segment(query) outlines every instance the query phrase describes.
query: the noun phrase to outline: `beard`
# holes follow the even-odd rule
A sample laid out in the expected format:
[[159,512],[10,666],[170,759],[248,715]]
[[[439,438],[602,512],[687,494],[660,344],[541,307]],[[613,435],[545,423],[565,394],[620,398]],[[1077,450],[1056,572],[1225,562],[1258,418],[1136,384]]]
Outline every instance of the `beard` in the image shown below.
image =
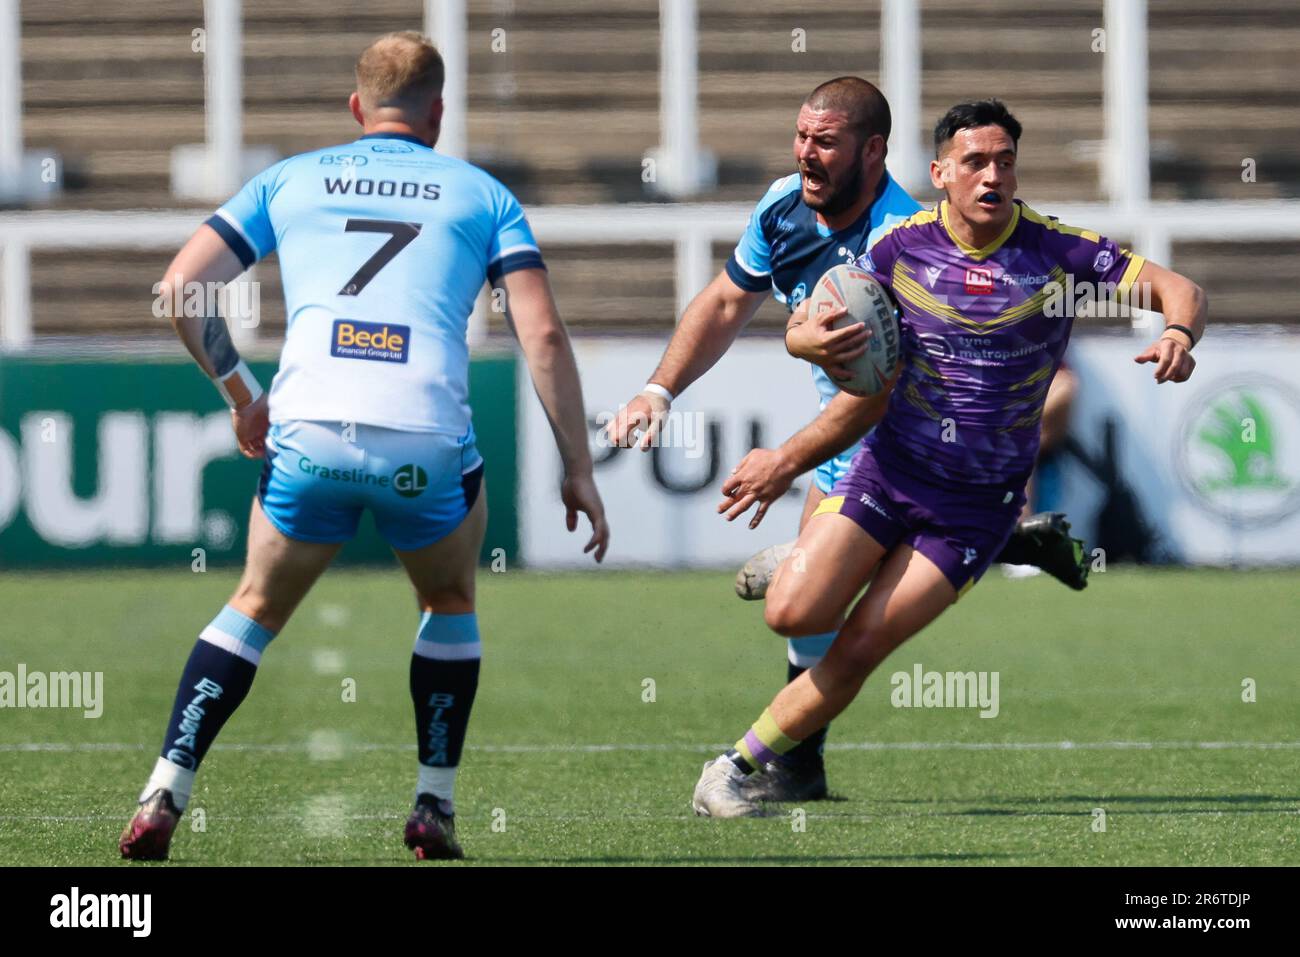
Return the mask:
[[[810,208],[823,214],[835,215],[849,208],[859,199],[864,178],[864,167],[862,163],[858,163],[846,173],[842,182],[835,186],[823,200],[810,200],[805,193],[803,197],[805,204]],[[824,179],[828,186],[832,185],[828,179]]]

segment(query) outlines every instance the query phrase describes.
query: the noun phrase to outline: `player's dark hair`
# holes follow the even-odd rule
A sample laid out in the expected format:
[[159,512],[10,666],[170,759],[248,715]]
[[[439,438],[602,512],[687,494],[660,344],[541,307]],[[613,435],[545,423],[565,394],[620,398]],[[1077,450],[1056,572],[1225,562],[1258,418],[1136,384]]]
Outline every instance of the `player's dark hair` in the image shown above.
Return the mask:
[[891,132],[891,114],[887,100],[877,87],[864,79],[854,76],[841,76],[822,83],[812,91],[804,101],[810,108],[819,112],[829,110],[845,113],[849,118],[849,126],[858,136],[861,144],[874,135],[881,135],[887,143]]
[[940,118],[934,129],[934,142],[936,159],[944,147],[960,130],[996,125],[1005,130],[1017,146],[1022,132],[1022,126],[1001,101],[995,98],[985,100],[956,104]]

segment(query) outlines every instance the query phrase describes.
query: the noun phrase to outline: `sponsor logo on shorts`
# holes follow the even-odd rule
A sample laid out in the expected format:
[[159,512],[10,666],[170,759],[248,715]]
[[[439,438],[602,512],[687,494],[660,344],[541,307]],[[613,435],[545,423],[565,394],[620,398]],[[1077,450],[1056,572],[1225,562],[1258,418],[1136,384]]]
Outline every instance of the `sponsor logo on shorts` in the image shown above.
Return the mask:
[[404,325],[372,323],[348,319],[339,319],[334,322],[331,340],[331,355],[337,357],[401,363],[407,363],[409,356],[410,327]]
[[867,506],[882,516],[888,518],[890,517],[886,510],[867,494],[863,492],[860,496],[860,503]]
[[299,470],[318,479],[330,481],[335,481],[353,484],[372,485],[385,488],[390,486],[391,479],[387,476],[373,474],[358,468],[333,468],[317,464],[304,455],[299,461]]
[[965,290],[967,294],[987,294],[992,292],[994,287],[992,269],[980,267],[970,267],[965,270]]
[[424,469],[414,464],[408,464],[399,467],[392,475],[392,486],[398,494],[404,497],[411,498],[418,497],[428,486],[428,476]]

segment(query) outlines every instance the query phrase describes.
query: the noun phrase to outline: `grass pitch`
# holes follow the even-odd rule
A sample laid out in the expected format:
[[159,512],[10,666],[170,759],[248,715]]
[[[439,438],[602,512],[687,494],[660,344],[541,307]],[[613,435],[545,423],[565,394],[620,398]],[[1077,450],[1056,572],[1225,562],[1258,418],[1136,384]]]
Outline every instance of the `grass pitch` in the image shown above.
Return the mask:
[[[955,608],[890,658],[832,730],[828,766],[834,800],[803,805],[766,820],[716,821],[693,818],[688,801],[702,762],[745,731],[784,679],[784,643],[765,630],[760,607],[733,598],[729,573],[483,574],[479,592],[485,663],[457,793],[459,832],[471,864],[733,864],[1220,865],[1300,863],[1300,644],[1296,640],[1300,595],[1295,572],[1162,571],[1113,568],[1077,595],[1049,580],[1005,581],[994,571]],[[411,864],[400,833],[412,796],[415,756],[406,668],[417,618],[399,571],[328,572],[265,657],[252,692],[209,755],[173,847],[172,865]],[[97,720],[64,710],[0,709],[0,864],[119,864],[115,842],[154,760],[182,664],[198,632],[222,605],[235,581],[234,572],[139,572],[0,576],[0,671],[103,671],[105,708]],[[926,671],[998,671],[1000,714],[983,720],[971,709],[893,708],[890,675],[919,663]],[[1255,702],[1242,701],[1244,680],[1255,682]],[[355,701],[343,700],[346,679],[355,681]]]

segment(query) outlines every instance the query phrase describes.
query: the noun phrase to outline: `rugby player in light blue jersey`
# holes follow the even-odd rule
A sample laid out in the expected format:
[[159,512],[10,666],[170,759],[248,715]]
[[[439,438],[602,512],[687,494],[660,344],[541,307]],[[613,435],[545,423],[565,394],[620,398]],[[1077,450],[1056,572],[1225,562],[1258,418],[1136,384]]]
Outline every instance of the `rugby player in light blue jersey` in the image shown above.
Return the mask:
[[802,529],[797,544],[805,561],[781,565],[768,591],[765,615],[769,627],[789,637],[840,627],[828,652],[816,666],[785,686],[731,750],[706,764],[691,800],[698,814],[719,817],[760,816],[763,812],[746,783],[846,709],[873,670],[897,647],[928,625],[970,588],[997,557],[1016,525],[1040,442],[1042,414],[1048,389],[1069,340],[1075,305],[1057,309],[1063,290],[1086,288],[1094,297],[1148,302],[1167,317],[1163,333],[1134,360],[1155,363],[1155,382],[1185,382],[1195,367],[1190,351],[1204,331],[1207,301],[1200,287],[1091,231],[1066,226],[1017,201],[1016,162],[1021,126],[999,101],[955,105],[935,127],[931,182],[947,196],[935,209],[919,212],[885,232],[857,263],[889,292],[900,310],[901,367],[890,387],[867,401],[881,418],[852,464]]
[[[821,84],[804,100],[796,120],[793,148],[797,172],[776,181],[758,203],[727,267],[690,303],[648,384],[607,427],[608,438],[616,445],[631,446],[640,431],[640,448],[649,448],[671,401],[717,362],[769,294],[794,312],[824,273],[835,265],[854,262],[884,231],[922,208],[890,175],[885,164],[892,119],[886,99],[874,85],[858,77],[839,77]],[[809,360],[821,410],[818,417],[779,448],[751,450],[721,487],[725,498],[719,509],[730,521],[757,505],[750,527],[758,527],[771,502],[785,495],[798,475],[814,470],[801,518],[800,528],[849,468],[859,439],[870,429],[870,401],[841,393],[822,366],[841,376],[849,374],[843,363],[864,353],[867,336],[862,323],[831,329],[842,313],[829,311],[811,322],[792,323],[787,333],[787,349]],[[827,729],[822,728],[761,774],[746,780],[751,797],[772,801],[820,799],[827,795],[823,750]],[[1073,587],[1083,587],[1082,547],[1071,540],[1062,515],[1033,516],[1013,533],[1011,561],[1040,565]],[[762,598],[769,579],[793,546],[792,542],[763,550],[746,564],[737,581],[743,597]],[[787,641],[787,682],[817,664],[835,636],[834,629]]]
[[478,679],[481,647],[474,597],[475,571],[487,523],[483,460],[476,449],[468,397],[467,322],[484,281],[504,289],[508,313],[554,433],[565,470],[561,491],[570,532],[583,512],[593,532],[584,550],[602,560],[610,537],[592,470],[579,378],[565,328],[557,313],[540,253],[518,202],[500,182],[466,162],[435,153],[442,112],[443,63],[435,48],[417,33],[382,36],[360,55],[350,109],[365,133],[358,141],[288,158],[258,175],[203,225],[172,262],[163,281],[164,295],[194,283],[226,283],[272,252],[278,253],[289,322],[279,370],[266,394],[238,357],[222,319],[171,316],[180,338],[229,403],[239,448],[248,457],[266,459],[251,514],[246,569],[229,602],[202,631],[183,672],[160,755],[119,844],[124,858],[164,859],[201,762],[215,737],[248,692],[262,654],[368,510],[414,584],[421,615],[409,670],[418,746],[414,808],[403,837],[419,859],[463,857],[454,829],[454,784]]

